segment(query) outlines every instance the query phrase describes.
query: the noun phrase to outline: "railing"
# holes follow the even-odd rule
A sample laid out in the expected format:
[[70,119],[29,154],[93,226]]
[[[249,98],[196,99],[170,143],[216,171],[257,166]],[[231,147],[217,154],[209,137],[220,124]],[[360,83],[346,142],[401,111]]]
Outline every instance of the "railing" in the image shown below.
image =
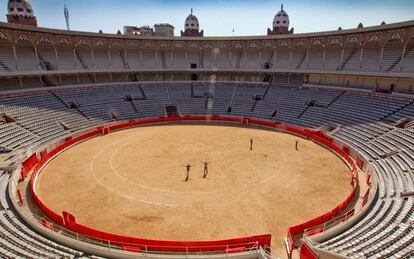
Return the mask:
[[278,259],[282,258],[281,256],[277,255],[277,253],[269,247],[267,246],[263,247],[261,247],[258,251],[259,256],[263,259]]
[[[33,221],[60,235],[65,236],[78,241],[100,246],[106,249],[112,249],[138,253],[144,255],[164,255],[187,256],[196,253],[201,252],[205,255],[212,255],[223,254],[228,255],[236,253],[257,253],[261,248],[258,241],[243,243],[238,243],[223,245],[219,246],[220,249],[216,250],[218,246],[203,246],[199,246],[199,250],[195,251],[194,247],[184,246],[176,246],[160,245],[156,247],[152,245],[121,242],[113,242],[103,239],[91,238],[89,237],[70,230],[58,224],[51,222],[49,218],[31,214],[31,221]],[[173,247],[175,251],[171,251]]]
[[346,222],[351,218],[353,217],[355,213],[355,209],[352,209],[346,213],[334,219],[320,225],[309,228],[305,230],[303,236],[308,238],[315,235],[320,234],[325,234],[327,230]]
[[[336,231],[341,232],[341,228],[343,228],[351,224],[356,221],[361,217],[369,210],[370,206],[374,200],[377,192],[378,187],[377,182],[370,182],[374,179],[368,176],[366,180],[369,187],[363,196],[359,199],[360,205],[359,209],[354,208],[343,214],[331,220],[320,225],[309,228],[305,230],[302,238],[303,242],[307,244],[311,248],[315,248],[319,244],[319,240],[314,238],[318,237],[322,237],[326,234],[333,235]],[[317,248],[325,253],[330,254],[338,258],[342,258],[342,256],[338,255],[331,251],[326,250],[322,248]],[[367,175],[371,176],[371,173]]]

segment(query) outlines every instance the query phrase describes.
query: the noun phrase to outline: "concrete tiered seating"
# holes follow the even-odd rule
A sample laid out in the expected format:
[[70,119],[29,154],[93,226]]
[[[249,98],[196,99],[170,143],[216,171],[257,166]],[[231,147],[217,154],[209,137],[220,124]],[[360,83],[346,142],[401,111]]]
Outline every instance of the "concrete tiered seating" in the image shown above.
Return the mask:
[[384,48],[383,55],[382,59],[380,63],[381,70],[386,71],[394,68],[395,67],[399,66],[399,64],[398,60],[401,56],[403,52],[403,44],[398,40],[394,40],[396,41],[389,42]]
[[75,58],[74,49],[69,47],[63,46],[65,47],[60,47],[57,52],[58,59],[59,63],[58,68],[60,70],[74,70],[75,68]]
[[[37,46],[37,50],[40,62],[48,62],[50,65],[50,70],[54,70],[58,69],[58,64],[55,49],[52,45],[48,44],[40,44]],[[42,66],[42,69],[46,69],[45,65]]]
[[17,65],[12,46],[8,41],[2,39],[1,41],[0,39],[0,73],[4,73],[13,71],[17,69]]
[[321,49],[310,49],[309,51],[307,68],[313,70],[320,70],[324,68],[322,66],[323,62],[323,50]]
[[[339,235],[316,245],[320,248],[345,256],[363,258],[379,255],[384,257],[411,256],[414,249],[414,231],[411,225],[414,220],[414,201],[412,197],[400,198],[401,194],[414,191],[414,125],[409,124],[404,128],[397,128],[394,123],[403,118],[411,118],[414,112],[413,100],[396,96],[330,89],[299,87],[281,87],[245,84],[192,84],[171,83],[167,84],[152,83],[154,84],[107,86],[60,89],[56,90],[5,95],[0,97],[0,112],[12,117],[17,121],[6,123],[5,118],[0,123],[0,145],[15,148],[41,144],[87,127],[113,121],[166,116],[165,105],[176,105],[181,115],[222,115],[259,118],[306,127],[317,128],[329,122],[337,123],[340,127],[331,136],[357,150],[365,157],[378,178],[379,189],[378,196],[369,212],[362,220]],[[0,247],[0,255],[15,257],[73,256],[77,253],[60,246],[51,245],[43,238],[31,232],[14,216],[11,210],[1,212],[0,219],[8,221],[0,227],[1,240],[4,245]],[[3,209],[7,209],[7,201],[4,197],[0,199]],[[70,126],[69,132],[63,128],[59,120]],[[4,172],[0,179],[4,183],[9,178]],[[71,102],[79,105],[78,109],[69,108]],[[209,93],[211,97],[206,105],[205,93]],[[255,100],[255,95],[261,95],[263,100]],[[5,186],[0,183],[0,192],[4,192]],[[397,151],[389,156],[383,156],[390,151]],[[125,96],[133,96],[132,100],[126,101]],[[306,105],[311,99],[315,105]],[[30,246],[22,246],[26,242]]]
[[25,70],[23,71],[30,70],[38,70],[40,69],[40,65],[35,53],[35,51],[33,45],[29,42],[23,42],[25,43],[20,43],[16,45],[16,54],[18,62],[19,70]]

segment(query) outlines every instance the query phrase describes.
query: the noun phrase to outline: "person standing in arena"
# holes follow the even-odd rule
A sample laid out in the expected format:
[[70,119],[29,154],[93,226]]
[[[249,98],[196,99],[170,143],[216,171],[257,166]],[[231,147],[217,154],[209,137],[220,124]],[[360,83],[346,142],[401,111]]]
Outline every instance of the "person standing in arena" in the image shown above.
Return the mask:
[[203,176],[204,179],[207,178],[208,174],[208,166],[210,163],[206,161],[205,161],[201,163],[205,164],[204,165],[204,169]]
[[192,165],[188,164],[184,167],[186,167],[186,175],[185,182],[188,182],[190,176],[190,172],[191,166]]
[[297,152],[298,150],[299,152],[298,144],[299,146],[299,140],[296,140],[295,148]]
[[253,151],[253,140],[251,137],[250,142],[250,151]]

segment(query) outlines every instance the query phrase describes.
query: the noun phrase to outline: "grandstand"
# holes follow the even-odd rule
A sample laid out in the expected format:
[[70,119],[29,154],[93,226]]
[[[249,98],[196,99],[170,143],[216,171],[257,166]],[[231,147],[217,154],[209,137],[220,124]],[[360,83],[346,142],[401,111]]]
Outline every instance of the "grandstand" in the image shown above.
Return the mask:
[[264,239],[229,241],[207,248],[205,244],[173,243],[174,248],[161,245],[114,242],[109,237],[88,235],[70,227],[68,218],[54,217],[41,202],[31,188],[41,167],[63,146],[67,148],[78,140],[133,126],[191,121],[203,122],[212,121],[261,127],[273,127],[308,138],[327,147],[347,161],[355,177],[353,181],[357,193],[352,193],[345,206],[322,218],[286,231],[286,258],[414,258],[414,21],[362,28],[291,35],[286,29],[280,35],[275,28],[268,36],[236,37],[201,37],[198,31],[184,33],[183,37],[143,37],[57,30],[16,23],[0,23],[0,146],[11,152],[0,153],[0,258],[142,258],[276,258]]

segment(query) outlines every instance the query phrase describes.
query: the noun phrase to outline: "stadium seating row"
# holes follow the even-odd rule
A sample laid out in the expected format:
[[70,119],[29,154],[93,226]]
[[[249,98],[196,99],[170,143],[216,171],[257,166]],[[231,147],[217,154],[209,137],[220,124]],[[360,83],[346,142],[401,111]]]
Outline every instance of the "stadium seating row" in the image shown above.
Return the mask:
[[167,51],[134,49],[89,47],[81,45],[73,48],[65,45],[56,47],[46,44],[34,45],[26,41],[22,41],[13,44],[5,40],[0,40],[0,73],[7,73],[12,71],[61,70],[122,69],[164,69],[168,68],[183,69],[190,68],[191,63],[199,64],[201,68],[208,68],[263,69],[265,63],[270,64],[270,68],[281,69],[306,70],[324,70],[333,71],[337,70],[352,71],[414,72],[414,42],[409,43],[404,50],[405,44],[399,40],[392,40],[383,47],[378,44],[373,45],[350,47],[345,49],[335,48],[311,48],[307,50],[300,48],[295,49],[285,48],[277,49],[273,54],[271,51],[260,53],[256,51],[237,54],[223,50],[218,54],[214,54],[213,50],[204,50],[204,54],[181,51]]

